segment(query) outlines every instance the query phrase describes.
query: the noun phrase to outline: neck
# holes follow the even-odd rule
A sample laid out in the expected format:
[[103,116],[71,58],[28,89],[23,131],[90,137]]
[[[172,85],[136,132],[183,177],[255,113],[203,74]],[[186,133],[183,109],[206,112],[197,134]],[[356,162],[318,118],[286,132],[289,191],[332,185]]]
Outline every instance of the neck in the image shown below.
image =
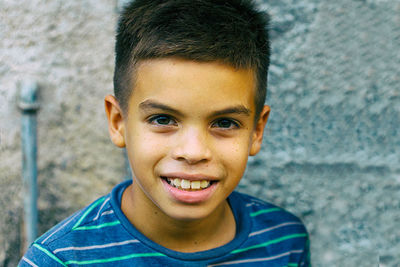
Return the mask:
[[221,246],[232,240],[235,236],[236,228],[234,217],[227,201],[222,202],[209,216],[196,220],[177,220],[168,216],[155,206],[151,201],[139,203],[137,195],[139,190],[132,190],[135,185],[131,185],[123,193],[121,204],[121,208],[124,213],[132,224],[143,234],[152,241],[170,249],[181,252],[194,252],[206,250]]

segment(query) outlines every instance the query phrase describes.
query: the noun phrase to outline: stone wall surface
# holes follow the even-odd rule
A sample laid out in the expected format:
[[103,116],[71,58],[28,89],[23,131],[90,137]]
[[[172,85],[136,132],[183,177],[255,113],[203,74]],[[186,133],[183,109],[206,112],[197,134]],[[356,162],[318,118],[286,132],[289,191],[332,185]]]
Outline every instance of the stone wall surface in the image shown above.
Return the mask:
[[[283,206],[302,218],[310,232],[313,266],[400,266],[400,260],[400,52],[400,0],[286,0],[276,1],[258,0],[261,9],[269,10],[271,17],[272,55],[267,102],[272,109],[261,154],[249,159],[249,167],[238,189]],[[103,96],[112,92],[114,30],[116,19],[117,0],[0,0],[0,205],[0,266],[14,266],[23,252],[23,237],[20,129],[20,113],[17,107],[20,84],[26,80],[35,80],[39,83],[41,108],[38,116],[39,214],[39,230],[41,234],[60,220],[108,191],[125,176],[123,153],[112,145],[108,137],[103,106]]]
[[0,127],[1,138],[0,183],[0,204],[4,208],[0,210],[0,266],[15,266],[22,249],[22,211],[20,135],[20,113],[17,107],[20,84],[26,80],[36,80],[40,88],[39,99],[41,106],[38,116],[38,144],[39,224],[39,232],[42,233],[69,214],[94,200],[98,196],[109,191],[113,185],[122,180],[121,173],[124,173],[123,155],[120,150],[111,145],[105,125],[103,102],[104,95],[112,92],[113,52],[116,2],[111,0],[73,0],[69,1],[53,0],[0,0],[0,49],[1,53],[0,76]]

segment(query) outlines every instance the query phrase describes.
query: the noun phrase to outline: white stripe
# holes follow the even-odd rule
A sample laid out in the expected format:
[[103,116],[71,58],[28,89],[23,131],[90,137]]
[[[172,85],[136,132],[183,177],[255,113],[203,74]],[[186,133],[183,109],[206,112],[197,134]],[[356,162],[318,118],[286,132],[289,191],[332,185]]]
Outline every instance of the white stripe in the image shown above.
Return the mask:
[[302,223],[298,222],[286,222],[288,223],[284,223],[271,227],[265,229],[250,233],[248,237],[260,234],[266,232],[282,227],[289,225],[302,225]]
[[303,253],[303,250],[294,250],[274,256],[263,258],[245,259],[246,260],[229,261],[220,263],[209,265],[208,265],[209,267],[216,266],[227,265],[234,264],[247,263],[252,262],[269,261],[273,260],[296,253]]
[[97,213],[97,214],[93,220],[94,221],[98,219],[100,215],[100,213],[102,209],[105,205],[110,199],[110,197],[106,198],[108,199],[105,199],[103,203],[100,207]]
[[104,211],[100,216],[111,214],[115,213],[114,212],[113,210],[107,210],[109,211]]
[[102,248],[106,248],[115,246],[119,246],[128,244],[133,243],[138,243],[139,241],[135,239],[133,240],[128,240],[120,242],[117,242],[100,245],[96,245],[81,247],[70,247],[60,248],[53,251],[55,254],[62,251],[77,250],[88,250]]
[[255,205],[268,205],[267,202],[261,201],[263,200],[255,199],[250,199],[253,201],[249,203],[245,205],[247,206],[245,207],[249,207]]
[[39,266],[35,264],[24,256],[23,257],[22,259],[32,266],[35,267],[39,267]]
[[80,212],[78,212],[72,217],[56,230],[44,239],[41,243],[42,244],[44,244],[45,240],[46,241],[52,236],[63,228],[75,218]]
[[257,204],[268,205],[268,203],[260,199],[256,198],[251,198],[251,201],[257,203]]

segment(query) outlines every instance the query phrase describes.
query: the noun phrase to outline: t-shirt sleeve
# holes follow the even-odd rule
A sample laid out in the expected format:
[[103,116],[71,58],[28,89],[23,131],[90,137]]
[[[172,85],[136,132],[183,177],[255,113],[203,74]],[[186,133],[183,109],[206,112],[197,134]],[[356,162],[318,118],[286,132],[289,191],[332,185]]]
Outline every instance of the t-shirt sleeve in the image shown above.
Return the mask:
[[21,259],[18,265],[18,267],[23,267],[28,266],[32,267],[41,266],[39,267],[46,266],[52,266],[56,267],[63,266],[67,266],[64,262],[55,256],[50,250],[43,246],[35,243],[30,246],[30,247],[23,257]]

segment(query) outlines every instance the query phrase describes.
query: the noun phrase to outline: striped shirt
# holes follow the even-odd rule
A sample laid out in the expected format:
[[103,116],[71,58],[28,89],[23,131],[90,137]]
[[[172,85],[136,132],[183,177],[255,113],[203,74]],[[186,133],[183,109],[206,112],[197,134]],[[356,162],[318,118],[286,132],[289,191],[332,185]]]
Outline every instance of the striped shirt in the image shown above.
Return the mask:
[[120,201],[124,190],[132,181],[125,181],[114,188],[110,194],[100,198],[85,208],[77,212],[54,227],[34,242],[20,261],[19,266],[132,266],[252,266],[256,264],[260,266],[309,266],[309,250],[308,237],[305,227],[299,219],[281,208],[247,195],[235,192],[230,195],[228,200],[235,218],[237,231],[234,239],[225,245],[209,250],[192,253],[177,252],[158,245],[139,232],[127,219],[120,208]]

